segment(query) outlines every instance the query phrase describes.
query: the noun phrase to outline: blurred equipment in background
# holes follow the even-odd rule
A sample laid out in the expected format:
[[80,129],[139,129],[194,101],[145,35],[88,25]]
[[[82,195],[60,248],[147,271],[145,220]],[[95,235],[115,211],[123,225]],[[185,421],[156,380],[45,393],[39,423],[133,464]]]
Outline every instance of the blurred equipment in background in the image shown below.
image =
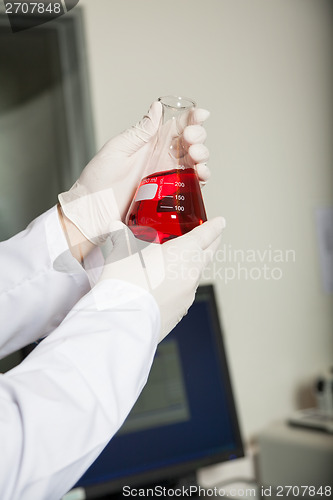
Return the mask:
[[[316,379],[314,383],[314,391],[317,404],[316,408],[310,408],[297,411],[288,420],[289,424],[296,426],[315,429],[333,434],[333,367],[331,367]],[[332,472],[333,470],[333,462],[332,464]]]
[[[317,402],[317,407],[300,410],[290,417],[287,422],[277,422],[262,431],[258,436],[257,479],[262,486],[261,490],[262,496],[282,497],[323,498],[331,497],[333,485],[333,373],[332,367],[315,379],[313,386]],[[289,484],[291,488],[288,493],[286,489]]]
[[270,426],[260,433],[258,439],[258,481],[262,486],[260,490],[262,497],[303,498],[331,498],[332,494],[333,482],[332,466],[333,462],[333,435],[313,429],[308,429],[292,426],[284,422],[279,422]]
[[317,379],[316,385],[316,389],[317,407],[324,412],[330,413],[333,419],[333,367],[330,367],[324,374]]

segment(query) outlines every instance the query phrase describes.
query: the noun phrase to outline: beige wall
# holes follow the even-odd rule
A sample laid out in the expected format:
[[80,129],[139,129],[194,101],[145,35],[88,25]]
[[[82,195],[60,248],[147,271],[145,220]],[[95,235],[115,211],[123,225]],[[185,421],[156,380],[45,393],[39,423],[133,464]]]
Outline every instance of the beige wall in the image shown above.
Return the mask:
[[[270,421],[287,415],[300,405],[299,390],[332,361],[333,343],[332,295],[322,293],[315,222],[315,207],[331,206],[333,198],[332,103],[333,74],[332,65],[332,1],[327,0],[81,0],[85,15],[93,103],[98,145],[137,120],[157,96],[174,93],[191,97],[212,112],[207,127],[213,179],[204,189],[208,215],[224,214],[228,224],[219,253],[219,261],[207,273],[207,279],[215,278],[241,423],[245,437],[249,438]],[[226,284],[225,268],[236,276]],[[242,256],[255,262],[241,263]],[[225,263],[226,252],[231,254]]]

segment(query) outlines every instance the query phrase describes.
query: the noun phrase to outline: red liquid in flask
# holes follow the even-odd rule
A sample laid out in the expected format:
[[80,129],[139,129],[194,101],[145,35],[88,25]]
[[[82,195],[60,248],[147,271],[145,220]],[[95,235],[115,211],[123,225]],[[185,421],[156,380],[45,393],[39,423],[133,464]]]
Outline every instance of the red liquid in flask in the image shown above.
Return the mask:
[[187,168],[155,173],[142,179],[129,213],[127,220],[128,225],[136,237],[144,241],[161,243],[186,233],[207,220],[200,187],[196,172],[193,168]]

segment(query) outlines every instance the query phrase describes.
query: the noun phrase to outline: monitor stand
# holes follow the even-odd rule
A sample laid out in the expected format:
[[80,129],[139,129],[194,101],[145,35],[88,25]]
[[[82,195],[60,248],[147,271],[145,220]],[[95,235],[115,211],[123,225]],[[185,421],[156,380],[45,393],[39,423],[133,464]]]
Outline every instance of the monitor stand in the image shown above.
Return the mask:
[[[157,499],[173,497],[176,498],[191,498],[193,499],[204,497],[204,490],[202,487],[200,497],[198,492],[199,488],[197,481],[196,473],[194,472],[190,474],[182,477],[172,478],[154,483],[142,485],[137,485],[130,487],[135,493],[135,498],[142,498]],[[130,494],[124,495],[122,491],[101,497],[95,500],[124,500],[125,497],[134,498],[134,496]],[[168,490],[172,490],[171,494],[168,494]]]

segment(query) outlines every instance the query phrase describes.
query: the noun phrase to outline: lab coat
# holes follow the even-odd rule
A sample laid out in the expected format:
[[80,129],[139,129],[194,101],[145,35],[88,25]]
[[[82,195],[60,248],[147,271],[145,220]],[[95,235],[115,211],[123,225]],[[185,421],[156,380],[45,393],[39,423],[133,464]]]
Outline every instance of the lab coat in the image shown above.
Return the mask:
[[160,324],[158,307],[152,296],[140,288],[115,280],[101,281],[91,291],[87,273],[70,254],[54,207],[31,223],[26,230],[0,245],[0,358],[42,337],[47,336],[21,364],[0,377],[0,500],[59,500],[76,482],[97,457],[122,424],[146,382],[158,341]]

